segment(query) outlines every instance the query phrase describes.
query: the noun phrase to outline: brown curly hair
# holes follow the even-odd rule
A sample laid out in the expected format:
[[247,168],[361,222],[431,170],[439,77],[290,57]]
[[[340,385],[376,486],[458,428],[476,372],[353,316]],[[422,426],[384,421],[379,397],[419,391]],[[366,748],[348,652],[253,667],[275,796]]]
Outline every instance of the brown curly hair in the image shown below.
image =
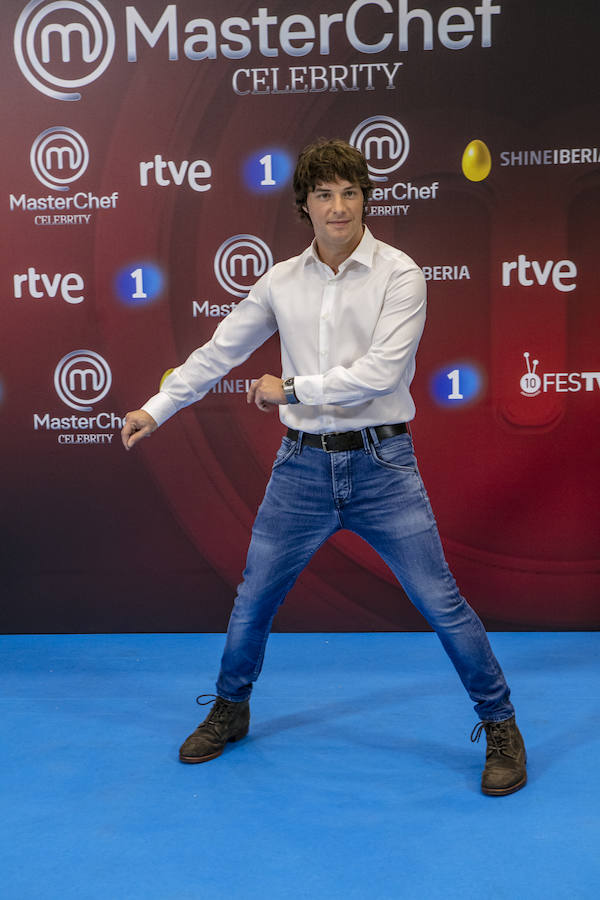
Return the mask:
[[365,217],[367,205],[373,186],[370,179],[366,160],[362,153],[343,140],[321,138],[309,145],[300,153],[293,178],[293,187],[295,195],[295,204],[300,217],[310,223],[310,218],[305,209],[308,193],[314,189],[319,182],[332,182],[342,179],[359,185],[363,193],[363,221]]

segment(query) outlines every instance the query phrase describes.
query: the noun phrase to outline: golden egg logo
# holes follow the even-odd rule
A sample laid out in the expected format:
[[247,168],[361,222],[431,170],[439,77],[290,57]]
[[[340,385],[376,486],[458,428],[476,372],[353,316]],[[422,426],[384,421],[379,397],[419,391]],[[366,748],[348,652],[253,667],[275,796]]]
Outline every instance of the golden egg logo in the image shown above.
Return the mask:
[[462,170],[466,178],[474,182],[478,182],[484,180],[489,175],[492,165],[492,161],[490,151],[483,141],[475,139],[468,144],[463,153],[462,160]]
[[159,390],[162,389],[163,384],[164,382],[167,378],[174,370],[173,368],[168,368],[165,372],[160,379]]

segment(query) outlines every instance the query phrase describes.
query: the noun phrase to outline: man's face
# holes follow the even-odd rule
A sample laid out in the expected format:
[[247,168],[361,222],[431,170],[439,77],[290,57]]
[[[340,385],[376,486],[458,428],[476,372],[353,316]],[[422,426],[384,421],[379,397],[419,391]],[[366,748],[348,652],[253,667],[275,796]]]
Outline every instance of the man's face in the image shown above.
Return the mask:
[[309,192],[305,209],[311,220],[320,254],[325,262],[329,261],[327,257],[332,255],[336,258],[344,254],[349,255],[360,242],[363,232],[362,216],[363,210],[363,194],[359,184],[336,178],[335,182],[320,182]]

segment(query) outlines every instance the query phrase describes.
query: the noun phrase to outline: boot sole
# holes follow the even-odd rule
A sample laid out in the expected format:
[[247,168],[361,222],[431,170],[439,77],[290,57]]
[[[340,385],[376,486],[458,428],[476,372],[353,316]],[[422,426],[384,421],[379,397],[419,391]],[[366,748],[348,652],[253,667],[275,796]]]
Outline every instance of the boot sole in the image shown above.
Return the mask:
[[[206,762],[216,758],[222,754],[225,748],[225,746],[216,752],[202,757],[190,757],[179,754],[179,761],[189,764],[194,764]],[[236,742],[244,738],[248,733],[248,729],[241,734],[233,736],[228,739],[228,742]]]
[[517,791],[524,787],[527,782],[527,775],[519,782],[507,788],[501,789],[489,789],[482,787],[481,789],[483,794],[490,796],[503,796],[508,795]]

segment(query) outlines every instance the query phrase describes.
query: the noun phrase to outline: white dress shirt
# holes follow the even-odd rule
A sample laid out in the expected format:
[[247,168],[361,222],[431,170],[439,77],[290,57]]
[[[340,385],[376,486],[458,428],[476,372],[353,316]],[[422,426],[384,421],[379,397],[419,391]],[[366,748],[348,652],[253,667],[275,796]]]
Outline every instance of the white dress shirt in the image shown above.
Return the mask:
[[279,406],[280,418],[285,426],[312,433],[357,430],[369,426],[411,421],[416,411],[409,389],[415,370],[415,354],[424,327],[426,308],[426,285],[422,270],[403,252],[374,238],[365,226],[363,237],[353,253],[340,265],[337,274],[319,258],[314,242],[300,255],[274,265],[255,285],[247,296],[218,325],[211,340],[196,350],[164,380],[161,390],[143,406],[159,425],[180,409],[201,399],[221,378],[238,365],[275,332],[280,331],[282,378],[294,377],[299,404]]

